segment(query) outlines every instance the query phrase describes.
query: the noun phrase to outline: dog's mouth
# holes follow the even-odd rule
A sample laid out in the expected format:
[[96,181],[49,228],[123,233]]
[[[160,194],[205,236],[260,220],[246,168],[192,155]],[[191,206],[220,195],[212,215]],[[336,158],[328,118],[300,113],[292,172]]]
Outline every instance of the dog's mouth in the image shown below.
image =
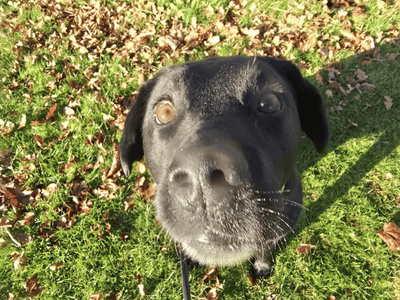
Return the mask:
[[243,261],[252,257],[255,253],[257,249],[257,243],[247,240],[241,239],[236,236],[231,236],[220,233],[210,229],[209,229],[195,239],[189,239],[179,243],[186,255],[203,265],[209,265],[228,266],[235,265]]

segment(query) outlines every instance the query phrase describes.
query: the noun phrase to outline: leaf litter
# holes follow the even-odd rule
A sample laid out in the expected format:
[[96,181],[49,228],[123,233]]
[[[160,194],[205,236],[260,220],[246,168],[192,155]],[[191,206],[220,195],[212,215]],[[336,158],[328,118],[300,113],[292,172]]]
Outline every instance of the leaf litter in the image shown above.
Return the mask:
[[[232,2],[226,7],[207,6],[204,13],[210,20],[209,25],[203,25],[193,17],[189,26],[183,23],[179,14],[171,14],[171,9],[150,3],[118,3],[116,7],[102,7],[98,1],[91,1],[91,5],[76,6],[73,1],[66,0],[61,4],[51,1],[41,1],[40,8],[44,15],[58,20],[59,30],[47,35],[34,23],[17,23],[17,18],[0,21],[13,29],[13,33],[20,33],[24,37],[12,48],[15,53],[14,72],[22,65],[22,59],[29,59],[33,62],[40,60],[47,60],[49,81],[45,84],[46,101],[50,105],[45,118],[32,121],[29,126],[37,126],[57,119],[57,108],[68,118],[60,126],[66,133],[58,139],[70,139],[69,120],[77,118],[77,109],[81,105],[79,99],[72,99],[68,105],[59,108],[51,96],[65,81],[79,97],[83,95],[83,91],[91,93],[103,102],[101,67],[96,73],[91,66],[82,72],[87,82],[79,83],[66,77],[65,72],[74,75],[81,71],[82,66],[67,59],[63,60],[64,69],[60,72],[54,68],[61,55],[58,45],[64,46],[80,55],[87,56],[90,61],[97,61],[106,54],[115,59],[129,60],[137,73],[137,78],[127,75],[121,85],[123,88],[135,80],[139,84],[151,77],[162,67],[178,60],[183,56],[190,61],[198,49],[203,49],[206,56],[218,55],[219,49],[228,46],[236,53],[294,59],[294,56],[286,57],[294,47],[301,52],[315,51],[321,58],[331,60],[335,52],[343,50],[371,53],[373,59],[381,59],[380,47],[375,44],[382,41],[395,45],[400,45],[399,31],[395,28],[388,31],[384,38],[381,32],[376,40],[364,30],[354,28],[349,20],[349,10],[354,16],[367,17],[366,10],[360,1],[322,1],[323,11],[328,12],[335,11],[337,17],[342,23],[341,38],[322,33],[324,26],[335,21],[335,15],[328,13],[315,16],[303,6],[297,6],[304,12],[300,17],[286,12],[284,22],[257,10],[254,5],[250,9],[254,17],[254,26],[244,28],[240,27],[240,18],[247,13],[245,2]],[[46,221],[39,228],[40,236],[51,236],[56,229],[66,230],[75,224],[74,216],[90,213],[94,196],[109,199],[116,198],[115,191],[124,188],[117,180],[121,173],[118,145],[114,142],[111,168],[102,170],[102,183],[95,189],[77,177],[72,182],[63,184],[71,196],[70,202],[55,209],[61,216],[57,222]],[[4,187],[4,199],[0,199],[0,209],[4,212],[11,208],[17,213],[58,191],[56,184],[42,188],[37,187],[32,191],[21,191],[21,186],[14,183],[24,183],[28,178],[24,173],[16,173]],[[370,77],[359,67],[355,72],[355,77],[345,76],[349,83],[345,88],[339,81],[340,68],[331,67],[325,68],[328,72],[328,81],[318,71],[316,75],[317,82],[322,86],[326,82],[341,95],[348,96],[355,88],[360,93],[374,91],[374,86],[366,80]],[[109,125],[123,131],[125,118],[136,99],[138,92],[134,90],[129,97],[117,96],[117,101],[112,104],[114,116],[103,113],[103,120]],[[134,207],[133,198],[139,194],[143,200],[153,200],[156,188],[146,177],[140,176],[134,183],[133,194],[125,200],[125,210]],[[82,165],[81,170],[85,172],[99,168],[105,163],[104,157],[110,154],[103,145],[106,132],[101,130],[99,135],[94,137],[95,143],[88,138],[86,142],[100,149],[97,163]],[[0,228],[24,227],[35,222],[34,212],[28,212],[19,214],[17,222],[4,216],[0,220]],[[380,236],[391,248],[398,247],[397,225],[386,225]],[[23,113],[18,126],[0,120],[0,130],[3,135],[8,135],[27,126],[27,117]],[[31,295],[38,294],[44,289],[37,285],[37,274],[26,282],[26,289]],[[50,148],[53,141],[47,141],[36,133],[33,137],[40,149]],[[60,166],[60,173],[67,172],[77,161],[73,158]],[[21,89],[25,84],[14,79],[8,87],[9,91]],[[34,237],[22,232],[16,238],[23,243],[29,243]],[[34,170],[36,157],[26,157],[27,170]],[[298,253],[309,253],[314,246],[309,244],[298,247]],[[217,286],[210,289],[206,299],[217,299]],[[40,50],[52,47],[53,58],[40,54]],[[146,172],[146,166],[138,162],[136,171],[143,176]],[[385,95],[385,105],[388,110],[393,107],[393,99]],[[346,100],[338,103],[335,109],[342,110],[348,105]],[[388,60],[395,60],[400,53],[385,54]],[[244,46],[234,42],[243,38],[248,39],[248,44]],[[141,295],[146,295],[139,276],[139,291]],[[303,62],[298,66],[302,69],[310,67],[310,63]],[[53,271],[62,266],[58,262],[50,267]],[[29,2],[20,3],[21,9],[31,6]],[[327,97],[334,97],[332,90],[326,90]],[[23,96],[32,101],[32,91]],[[102,295],[93,293],[91,297],[100,299]],[[32,90],[32,80],[26,84]],[[142,21],[147,26],[137,26]],[[349,120],[354,127],[358,125]],[[138,22],[132,25],[132,19]],[[110,231],[110,224],[105,231]]]

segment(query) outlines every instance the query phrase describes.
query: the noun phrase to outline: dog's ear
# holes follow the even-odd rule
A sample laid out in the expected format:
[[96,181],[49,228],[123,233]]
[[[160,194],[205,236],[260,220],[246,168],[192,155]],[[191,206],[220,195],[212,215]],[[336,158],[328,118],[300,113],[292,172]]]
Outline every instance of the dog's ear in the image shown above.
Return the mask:
[[133,162],[142,158],[144,154],[143,150],[142,137],[142,126],[143,118],[148,98],[155,83],[155,79],[144,82],[140,90],[136,101],[131,110],[128,114],[126,119],[122,137],[120,145],[120,159],[124,174],[127,178],[131,172],[132,164]]
[[317,89],[305,79],[302,76],[298,68],[288,61],[280,61],[271,59],[267,59],[267,63],[274,66],[276,70],[286,77],[291,83],[295,91],[298,111],[302,129],[313,142],[318,152],[323,152],[326,147],[329,138],[328,123],[325,107],[321,96]]

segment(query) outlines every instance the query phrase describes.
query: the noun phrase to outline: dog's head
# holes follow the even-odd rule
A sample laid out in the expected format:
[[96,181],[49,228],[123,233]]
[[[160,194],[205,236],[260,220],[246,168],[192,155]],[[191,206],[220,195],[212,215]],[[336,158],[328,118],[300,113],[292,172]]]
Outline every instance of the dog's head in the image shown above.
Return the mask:
[[139,93],[137,101],[128,115],[121,142],[121,161],[125,175],[129,175],[133,161],[138,160],[145,154],[148,166],[157,185],[155,204],[159,221],[175,240],[180,243],[188,256],[204,264],[232,264],[253,254],[263,241],[284,235],[296,222],[301,209],[295,206],[289,209],[280,192],[294,172],[296,159],[300,144],[302,130],[310,137],[319,152],[323,151],[328,140],[328,128],[323,102],[317,90],[302,77],[298,69],[290,62],[258,57],[225,57],[204,60],[165,68],[154,78],[144,83]]

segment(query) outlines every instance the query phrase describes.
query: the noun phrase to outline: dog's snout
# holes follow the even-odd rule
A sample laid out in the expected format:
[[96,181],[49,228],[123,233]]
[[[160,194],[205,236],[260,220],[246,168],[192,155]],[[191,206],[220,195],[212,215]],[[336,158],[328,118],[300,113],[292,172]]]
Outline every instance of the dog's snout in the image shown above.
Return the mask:
[[223,199],[231,199],[231,194],[234,189],[244,183],[246,176],[248,176],[248,169],[243,155],[239,150],[231,149],[220,149],[216,147],[211,146],[207,147],[197,147],[189,148],[177,154],[176,155],[169,170],[169,177],[168,190],[173,199],[177,200],[185,207],[189,205],[205,207],[215,201],[220,201]]
[[212,187],[213,186],[239,186],[242,182],[240,176],[236,170],[235,170],[232,165],[232,168],[228,168],[224,170],[219,169],[213,170],[210,172],[209,177],[209,181]]
[[183,171],[177,171],[179,172],[175,172],[170,176],[169,185],[170,193],[172,193],[181,203],[187,205],[189,201],[190,202],[193,197],[195,187],[194,182],[191,177],[187,172]]
[[227,184],[227,181],[226,181],[224,172],[220,170],[214,170],[210,172],[209,178],[211,185],[219,185],[223,186],[223,185]]

